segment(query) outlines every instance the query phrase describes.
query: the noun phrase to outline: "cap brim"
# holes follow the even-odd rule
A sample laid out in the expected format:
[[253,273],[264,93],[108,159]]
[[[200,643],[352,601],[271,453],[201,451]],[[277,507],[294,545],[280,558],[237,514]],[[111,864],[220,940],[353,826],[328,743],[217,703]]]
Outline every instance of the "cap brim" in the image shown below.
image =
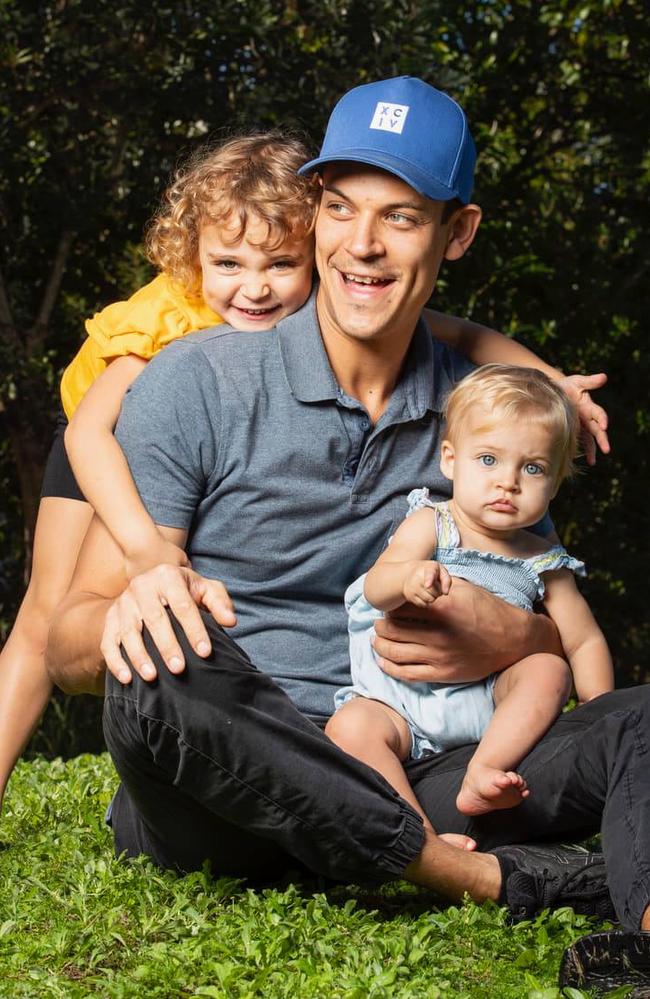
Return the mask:
[[465,203],[458,191],[454,190],[430,177],[411,164],[399,158],[373,150],[365,150],[356,148],[341,151],[334,155],[326,155],[312,160],[305,164],[298,170],[298,174],[304,174],[315,170],[321,166],[334,162],[355,162],[377,167],[386,171],[398,177],[419,193],[433,200],[448,201],[457,198]]

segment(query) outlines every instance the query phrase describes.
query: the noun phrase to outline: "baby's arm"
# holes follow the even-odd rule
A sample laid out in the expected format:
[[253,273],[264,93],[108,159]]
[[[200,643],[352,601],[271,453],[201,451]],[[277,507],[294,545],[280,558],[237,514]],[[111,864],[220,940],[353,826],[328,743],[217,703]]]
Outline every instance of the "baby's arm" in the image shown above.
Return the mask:
[[578,590],[573,573],[564,568],[544,575],[546,589],[544,601],[546,609],[558,628],[563,647],[570,664],[579,701],[585,702],[603,693],[614,689],[614,678],[612,661],[605,637],[597,624],[587,603]]
[[590,392],[603,386],[607,380],[605,374],[565,376],[562,371],[547,364],[534,353],[515,340],[492,329],[465,319],[447,315],[431,310],[425,310],[425,316],[432,334],[437,339],[463,354],[476,364],[499,363],[534,368],[543,372],[561,386],[577,409],[583,431],[586,436],[586,455],[589,465],[595,462],[595,444],[599,446],[603,453],[609,453],[610,449],[607,433],[608,420],[607,413],[591,399]]
[[126,573],[130,579],[160,563],[189,564],[185,552],[162,536],[143,505],[130,473],[127,461],[113,433],[125,392],[147,362],[133,354],[115,359],[89,389],[74,414],[65,434],[65,445],[75,476],[82,491],[124,553]]
[[442,565],[426,557],[436,548],[436,529],[434,512],[429,508],[422,508],[414,513],[402,523],[393,537],[391,543],[367,573],[364,585],[364,596],[373,606],[384,611],[392,610],[406,602],[425,607],[441,595],[449,592],[451,581],[446,569]]

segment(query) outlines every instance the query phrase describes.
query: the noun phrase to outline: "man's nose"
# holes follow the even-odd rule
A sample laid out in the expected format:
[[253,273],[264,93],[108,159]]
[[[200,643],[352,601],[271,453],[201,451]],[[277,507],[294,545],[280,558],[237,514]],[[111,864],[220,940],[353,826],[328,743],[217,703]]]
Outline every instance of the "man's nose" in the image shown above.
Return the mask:
[[351,255],[361,259],[379,256],[383,253],[383,246],[379,234],[378,223],[371,215],[360,214],[353,222],[348,238],[347,248]]

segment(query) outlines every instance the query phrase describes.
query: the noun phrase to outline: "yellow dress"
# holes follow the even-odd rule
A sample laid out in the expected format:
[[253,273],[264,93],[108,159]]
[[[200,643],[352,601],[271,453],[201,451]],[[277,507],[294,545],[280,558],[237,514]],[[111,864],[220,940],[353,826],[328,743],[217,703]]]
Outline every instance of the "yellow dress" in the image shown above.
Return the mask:
[[88,338],[64,372],[61,384],[61,398],[66,415],[69,419],[90,386],[105,369],[110,361],[119,356],[133,354],[148,360],[169,343],[193,331],[210,327],[223,321],[201,298],[190,298],[178,284],[165,274],[160,274],[128,299],[111,304],[85,322]]

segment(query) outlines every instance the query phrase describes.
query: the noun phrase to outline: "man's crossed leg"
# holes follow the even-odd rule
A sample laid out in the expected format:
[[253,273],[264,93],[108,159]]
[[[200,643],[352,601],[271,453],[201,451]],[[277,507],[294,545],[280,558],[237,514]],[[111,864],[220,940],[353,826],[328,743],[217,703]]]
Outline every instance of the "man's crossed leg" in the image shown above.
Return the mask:
[[[208,860],[216,873],[272,879],[298,864],[335,880],[382,882],[401,876],[457,900],[466,892],[477,901],[491,898],[508,904],[514,916],[528,916],[546,906],[567,904],[604,918],[613,916],[601,856],[549,848],[502,847],[491,853],[467,853],[424,833],[420,818],[376,772],[339,750],[238,647],[206,616],[214,651],[207,661],[195,655],[177,628],[188,668],[180,676],[170,675],[150,642],[147,647],[158,667],[158,680],[148,684],[137,677],[126,687],[108,676],[105,715],[105,738],[124,784],[114,806],[113,821],[117,850],[132,855],[144,852],[162,866],[191,870]],[[604,856],[616,912],[625,926],[638,929],[650,894],[649,838],[645,836],[650,808],[650,773],[646,776],[643,739],[650,720],[650,696],[638,691],[612,694],[561,718],[522,765],[533,792],[528,802],[514,810],[472,818],[458,814],[453,804],[472,746],[411,764],[409,773],[418,797],[438,831],[466,833],[484,850],[515,842],[577,838],[598,830],[602,819]]]

